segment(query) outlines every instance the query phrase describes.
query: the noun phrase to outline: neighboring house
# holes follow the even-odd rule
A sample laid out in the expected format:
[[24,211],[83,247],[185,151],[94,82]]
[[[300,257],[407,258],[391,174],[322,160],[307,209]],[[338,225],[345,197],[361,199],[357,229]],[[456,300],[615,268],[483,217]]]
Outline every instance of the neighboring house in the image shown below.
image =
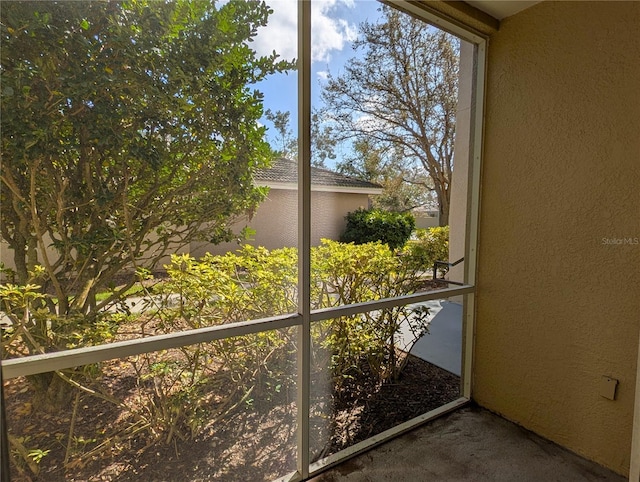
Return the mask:
[[[238,231],[247,226],[256,232],[247,243],[272,249],[297,246],[298,228],[298,219],[297,162],[279,157],[270,168],[258,170],[255,174],[255,185],[269,187],[269,192],[252,217],[236,223],[233,231]],[[344,230],[346,223],[345,218],[346,214],[359,208],[369,208],[369,196],[382,194],[382,187],[373,183],[342,175],[326,169],[311,167],[311,245],[319,245],[321,238],[338,239]],[[200,257],[206,253],[219,254],[238,249],[240,245],[236,242],[214,245],[209,243],[195,242],[190,245],[191,256]]]
[[439,226],[439,211],[437,207],[433,208],[422,207],[420,208],[416,208],[411,211],[415,219],[416,224],[416,228],[421,229],[426,229],[426,228]]
[[[247,243],[272,249],[297,246],[297,201],[297,162],[282,158],[276,160],[270,168],[257,170],[255,177],[255,185],[268,187],[269,191],[265,200],[260,204],[252,217],[240,220],[232,227],[235,233],[247,226],[256,232]],[[369,196],[382,193],[382,186],[339,174],[326,169],[312,167],[312,210],[311,245],[318,245],[323,237],[338,240],[346,225],[345,217],[347,213],[357,209],[369,207]],[[215,245],[211,243],[193,242],[189,246],[174,249],[179,253],[189,252],[193,257],[200,257],[206,253],[221,254],[239,249],[242,243],[232,242]],[[14,269],[13,252],[5,241],[0,241],[0,260],[7,268]],[[157,269],[171,260],[169,254],[158,263]]]

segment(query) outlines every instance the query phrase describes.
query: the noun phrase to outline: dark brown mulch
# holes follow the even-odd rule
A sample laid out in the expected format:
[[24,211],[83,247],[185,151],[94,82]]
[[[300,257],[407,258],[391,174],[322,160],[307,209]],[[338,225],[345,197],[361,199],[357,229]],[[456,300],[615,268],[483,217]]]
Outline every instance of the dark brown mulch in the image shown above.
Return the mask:
[[380,385],[370,378],[366,378],[350,380],[339,393],[333,394],[335,419],[328,453],[334,453],[356,443],[360,442],[402,423],[459,398],[460,390],[460,377],[412,355],[408,355],[407,363],[397,380],[390,380]]
[[417,291],[430,291],[434,290],[448,288],[452,286],[445,280],[441,280],[425,279],[420,282],[420,286]]
[[[23,379],[5,382],[10,433],[16,436],[27,436],[25,446],[49,447],[52,451],[41,461],[41,471],[38,477],[27,471],[20,473],[12,466],[13,482],[32,481],[166,481],[181,480],[268,481],[295,470],[296,444],[296,420],[295,393],[283,393],[268,399],[256,398],[255,402],[242,404],[232,415],[209,428],[194,439],[175,440],[170,444],[157,443],[149,448],[145,437],[134,437],[124,443],[125,449],[101,456],[83,466],[79,465],[67,470],[62,469],[66,441],[63,435],[68,428],[71,412],[70,406],[54,414],[39,413],[29,404],[30,394]],[[406,365],[397,380],[378,384],[364,374],[360,377],[347,380],[340,391],[325,395],[323,400],[317,399],[312,407],[314,413],[326,412],[326,417],[312,417],[312,422],[322,420],[325,425],[312,445],[312,459],[324,457],[454,400],[459,397],[459,377],[410,355]],[[77,424],[76,432],[92,433],[99,438],[98,430],[107,431],[117,423],[117,414],[108,403],[88,397],[82,403],[82,415]]]

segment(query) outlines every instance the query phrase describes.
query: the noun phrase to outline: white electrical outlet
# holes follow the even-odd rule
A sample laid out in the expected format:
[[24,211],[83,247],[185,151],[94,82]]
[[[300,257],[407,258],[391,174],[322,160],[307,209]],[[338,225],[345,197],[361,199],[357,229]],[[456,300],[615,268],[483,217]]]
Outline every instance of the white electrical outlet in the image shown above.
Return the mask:
[[601,396],[610,400],[615,400],[616,396],[616,392],[617,386],[619,382],[618,380],[604,375],[601,379],[599,392]]

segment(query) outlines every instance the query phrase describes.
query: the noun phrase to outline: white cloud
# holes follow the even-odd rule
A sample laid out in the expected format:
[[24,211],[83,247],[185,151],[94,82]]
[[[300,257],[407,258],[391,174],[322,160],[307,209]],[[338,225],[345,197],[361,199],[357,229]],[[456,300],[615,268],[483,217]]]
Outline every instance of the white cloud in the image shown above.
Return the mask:
[[329,73],[328,71],[318,71],[317,74],[318,78],[324,81],[328,79]]
[[346,20],[330,16],[333,8],[339,3],[345,3],[337,0],[322,0],[324,1],[312,3],[312,61],[327,62],[331,61],[331,52],[335,50],[339,51],[343,49],[348,42],[354,41],[357,37],[357,29],[355,25],[349,24]]
[[[357,127],[359,129],[365,132],[374,132],[384,130],[390,130],[394,128],[390,123],[371,114],[363,113],[354,118],[354,123]],[[382,97],[374,96],[363,104],[363,112],[374,112],[379,111],[382,101]]]
[[[312,62],[330,62],[332,51],[340,51],[350,42],[354,41],[357,37],[357,30],[356,26],[341,18],[335,18],[334,10],[340,6],[354,9],[354,0],[324,0],[312,2]],[[267,27],[261,28],[252,45],[259,55],[268,55],[275,50],[283,59],[290,60],[297,57],[297,8],[295,0],[274,0],[267,2],[275,12],[269,18]]]
[[296,31],[297,19],[297,9],[295,0],[276,0],[267,2],[274,12],[269,17],[267,26],[259,29],[258,34],[250,46],[260,55],[270,55],[274,50],[279,54],[281,59],[290,60],[297,58],[297,35]]

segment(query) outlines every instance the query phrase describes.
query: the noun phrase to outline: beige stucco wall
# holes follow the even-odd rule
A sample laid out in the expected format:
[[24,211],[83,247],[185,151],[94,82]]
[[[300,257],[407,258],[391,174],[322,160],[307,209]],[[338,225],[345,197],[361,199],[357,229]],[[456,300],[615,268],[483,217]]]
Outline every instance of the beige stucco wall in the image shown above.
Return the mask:
[[[0,262],[7,270],[15,270],[16,266],[14,260],[14,250],[10,248],[9,244],[3,240],[0,240]],[[60,255],[56,249],[52,245],[51,237],[45,234],[43,238],[43,242],[44,250],[50,262],[54,264]],[[173,245],[169,245],[167,249],[167,253],[185,253],[189,252],[188,246],[177,243],[173,243]],[[148,266],[150,259],[159,254],[161,251],[155,251],[146,252],[146,256],[137,258],[137,261],[140,266]],[[170,262],[171,254],[168,254],[159,259],[156,265],[158,269]],[[15,281],[9,276],[0,272],[0,283]],[[145,238],[151,242],[156,242],[158,237],[155,233],[151,233]],[[38,249],[38,256],[39,264],[43,264],[43,251],[41,245]]]
[[[13,260],[13,250],[11,250],[8,244],[4,240],[0,240],[0,261],[4,266],[6,268],[10,269],[15,270],[15,264]],[[4,276],[0,273],[0,282],[4,282]]]
[[[235,227],[236,231],[247,225],[257,232],[249,243],[258,246],[263,246],[269,249],[297,246],[298,229],[297,224],[297,212],[298,192],[294,190],[271,189],[266,200],[262,202],[251,220],[238,223]],[[344,218],[348,212],[361,208],[368,208],[368,194],[312,191],[311,196],[312,217],[311,222],[311,245],[319,245],[321,238],[338,239],[344,230],[346,223]],[[191,256],[199,257],[208,252],[215,254],[222,254],[228,251],[233,251],[239,248],[238,243],[224,243],[216,246],[202,243],[191,243]]]
[[[623,239],[635,243],[640,236],[640,2],[544,2],[503,21],[499,32],[490,38],[480,225],[476,338],[473,396],[481,404],[574,451],[626,475],[629,467],[636,370],[640,324],[640,244],[606,244],[608,239]],[[599,395],[599,384],[604,374],[619,379],[617,400],[611,401]]]
[[[234,230],[237,232],[247,225],[256,231],[255,235],[249,243],[272,249],[297,246],[297,190],[272,189],[265,200],[260,205],[251,220],[243,220],[234,225]],[[338,240],[346,225],[345,217],[348,212],[369,207],[369,195],[362,193],[312,191],[311,199],[312,203],[311,242],[312,246],[319,245],[321,237]],[[236,250],[241,246],[234,242],[215,245],[210,243],[192,242],[189,246],[175,250],[179,253],[188,253],[197,258],[207,253],[220,254]],[[0,260],[6,267],[14,269],[13,252],[6,243],[0,241]],[[166,255],[158,264],[159,268],[170,262],[170,255]],[[48,251],[52,257],[56,252],[52,249]],[[4,280],[0,275],[0,283]]]
[[415,219],[415,225],[416,229],[426,229],[432,227],[437,227],[439,224],[439,219],[437,211],[434,216],[429,213],[423,212],[412,212]]

